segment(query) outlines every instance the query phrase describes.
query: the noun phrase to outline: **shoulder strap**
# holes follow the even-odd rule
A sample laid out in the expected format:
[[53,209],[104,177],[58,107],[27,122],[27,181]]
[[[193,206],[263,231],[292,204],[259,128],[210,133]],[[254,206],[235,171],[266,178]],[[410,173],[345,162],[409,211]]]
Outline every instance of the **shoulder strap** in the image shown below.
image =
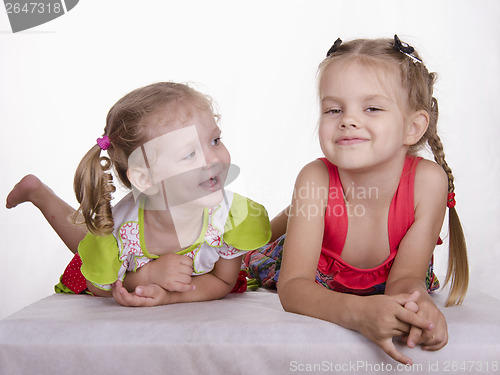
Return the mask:
[[328,252],[332,252],[340,256],[344,246],[347,234],[348,224],[348,220],[344,198],[344,193],[337,167],[325,158],[320,158],[321,161],[327,166],[329,174],[329,189],[328,202],[325,214],[325,224],[323,242],[323,249]]
[[391,253],[396,251],[402,239],[414,221],[414,183],[416,170],[418,163],[422,158],[409,155],[406,158],[398,187],[393,198],[389,211],[388,225],[389,239]]

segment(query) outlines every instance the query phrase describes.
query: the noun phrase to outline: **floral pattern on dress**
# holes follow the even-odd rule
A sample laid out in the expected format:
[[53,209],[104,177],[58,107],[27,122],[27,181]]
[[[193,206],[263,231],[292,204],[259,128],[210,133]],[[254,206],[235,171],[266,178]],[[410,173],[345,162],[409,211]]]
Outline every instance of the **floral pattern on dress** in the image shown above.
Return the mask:
[[246,251],[244,251],[237,249],[232,246],[228,244],[226,244],[226,246],[219,251],[220,255],[230,258],[231,257],[236,256],[239,254],[240,254]]
[[129,221],[123,224],[122,225],[119,230],[119,236],[122,244],[119,258],[123,263],[122,268],[126,271],[134,271],[148,263],[151,259],[144,255],[140,242],[140,230],[138,222]]
[[220,230],[213,225],[213,224],[209,223],[207,227],[207,231],[205,236],[205,240],[209,245],[213,247],[217,247],[221,246],[222,242],[222,234]]

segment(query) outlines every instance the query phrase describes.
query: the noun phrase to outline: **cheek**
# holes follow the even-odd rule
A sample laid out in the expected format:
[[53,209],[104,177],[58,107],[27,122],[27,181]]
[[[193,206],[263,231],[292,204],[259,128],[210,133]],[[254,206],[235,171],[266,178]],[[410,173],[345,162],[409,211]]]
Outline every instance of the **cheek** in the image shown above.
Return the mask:
[[153,177],[153,182],[156,184],[174,175],[175,173],[175,169],[173,163],[163,162],[162,163],[158,163],[151,167],[151,173]]
[[226,164],[230,164],[231,162],[231,157],[229,152],[225,146],[223,144],[221,151],[221,157],[222,163]]
[[325,142],[332,138],[333,134],[332,133],[331,127],[327,126],[326,124],[320,123],[318,130],[318,135],[320,143],[321,145],[324,141]]

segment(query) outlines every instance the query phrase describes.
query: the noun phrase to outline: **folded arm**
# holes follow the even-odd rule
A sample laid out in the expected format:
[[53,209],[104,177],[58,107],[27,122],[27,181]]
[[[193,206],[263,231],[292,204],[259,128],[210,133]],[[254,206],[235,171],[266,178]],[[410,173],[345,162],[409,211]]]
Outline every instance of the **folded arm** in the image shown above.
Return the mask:
[[435,328],[431,331],[423,331],[417,327],[412,327],[407,342],[409,347],[413,347],[417,344],[423,344],[423,349],[436,350],[446,345],[448,338],[446,321],[443,315],[427,292],[425,280],[431,257],[437,241],[444,219],[447,195],[447,177],[441,167],[431,161],[421,160],[416,171],[415,182],[415,220],[401,242],[393,265],[386,284],[386,294],[391,295],[419,291],[420,297],[416,302],[418,306],[418,315],[433,322]]
[[187,302],[193,302],[220,299],[228,294],[235,285],[241,265],[241,257],[230,259],[219,259],[210,273],[192,277],[190,285],[193,287],[188,291],[181,292],[166,290],[157,284],[146,284],[137,287],[133,293],[129,293],[118,281],[113,288],[113,296],[117,302],[125,306],[151,306],[178,303]]

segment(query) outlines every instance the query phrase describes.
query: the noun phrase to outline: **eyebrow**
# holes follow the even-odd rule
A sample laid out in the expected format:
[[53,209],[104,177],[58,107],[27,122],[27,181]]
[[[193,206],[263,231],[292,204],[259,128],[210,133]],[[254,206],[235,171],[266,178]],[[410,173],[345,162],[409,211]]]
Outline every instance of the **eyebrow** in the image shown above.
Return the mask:
[[[394,101],[384,95],[375,94],[373,95],[368,95],[364,97],[363,96],[363,100],[368,101],[379,99],[381,99],[387,101]],[[323,98],[322,97],[321,102],[331,101],[336,102],[343,101],[338,98],[334,96],[327,96]]]
[[219,135],[219,137],[222,133],[222,130],[217,126],[211,133],[212,135],[215,134]]
[[390,102],[394,101],[392,100],[388,97],[384,95],[370,95],[372,96],[368,96],[364,99],[368,101],[373,100],[381,99],[387,101],[392,101]]

